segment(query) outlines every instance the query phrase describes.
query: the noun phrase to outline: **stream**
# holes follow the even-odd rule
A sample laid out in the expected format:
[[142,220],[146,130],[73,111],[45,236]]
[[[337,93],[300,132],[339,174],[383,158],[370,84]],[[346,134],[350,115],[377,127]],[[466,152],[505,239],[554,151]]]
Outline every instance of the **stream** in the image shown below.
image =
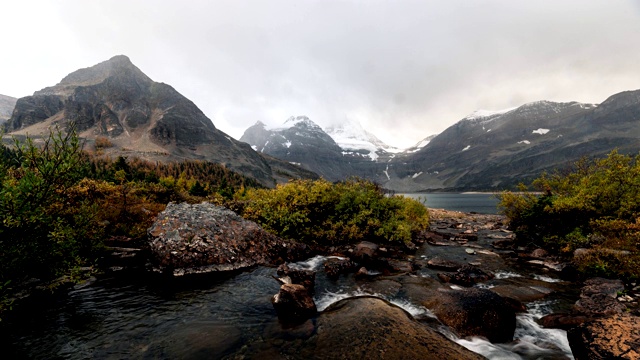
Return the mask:
[[[255,358],[245,344],[262,344],[250,348],[276,347],[289,336],[281,327],[269,298],[278,291],[279,285],[270,277],[276,273],[274,268],[259,267],[248,271],[199,279],[197,284],[171,281],[147,276],[118,275],[105,276],[86,286],[80,286],[50,303],[21,312],[20,316],[2,324],[2,344],[4,358],[61,359],[144,359],[155,358],[210,359],[241,354],[246,358]],[[572,358],[564,330],[543,329],[534,320],[540,317],[570,304],[571,300],[563,298],[562,292],[554,296],[527,304],[528,312],[517,316],[516,340],[508,344],[493,344],[479,338],[459,339],[446,327],[440,326],[439,331],[458,343],[491,359],[563,359]],[[433,317],[427,309],[398,292],[391,294],[378,293],[358,284],[352,275],[340,277],[338,281],[329,280],[321,270],[317,273],[315,300],[320,311],[339,299],[366,294],[378,295],[401,307],[418,319]],[[522,275],[515,272],[498,272],[495,279],[481,285],[488,288],[497,284],[537,281],[552,286],[561,284],[557,279],[543,275]],[[320,270],[324,257],[316,257],[291,266]],[[417,276],[430,276],[428,269]]]
[[[272,278],[276,275],[276,268],[256,267],[245,271],[172,279],[148,272],[124,270],[109,272],[75,287],[69,292],[18,307],[11,316],[0,323],[0,345],[4,359],[207,359],[215,358],[252,359],[277,358],[278,351],[285,343],[313,336],[314,320],[294,329],[280,324],[270,298],[279,291],[279,283]],[[467,224],[478,236],[478,241],[442,246],[425,244],[419,247],[411,259],[422,268],[414,273],[390,275],[369,271],[368,279],[355,278],[354,274],[342,275],[336,280],[328,279],[322,268],[326,257],[318,256],[288,265],[293,268],[316,270],[315,299],[319,312],[340,299],[362,295],[373,295],[383,298],[407,311],[418,321],[425,323],[459,344],[490,359],[573,359],[564,330],[540,328],[536,320],[545,315],[568,310],[578,297],[577,288],[559,279],[555,271],[539,266],[523,265],[490,246],[493,240],[505,237],[505,231],[493,215],[480,215]],[[463,263],[473,263],[495,275],[494,279],[474,285],[482,288],[533,289],[547,295],[524,303],[528,312],[517,314],[514,341],[503,344],[495,344],[481,338],[458,338],[451,329],[441,324],[428,309],[421,305],[421,299],[404,286],[424,278],[437,279],[437,271],[426,266],[427,260],[442,258]],[[460,227],[453,229],[450,220],[432,222],[432,229],[444,232],[465,230]],[[458,285],[446,284],[453,289],[460,289]]]

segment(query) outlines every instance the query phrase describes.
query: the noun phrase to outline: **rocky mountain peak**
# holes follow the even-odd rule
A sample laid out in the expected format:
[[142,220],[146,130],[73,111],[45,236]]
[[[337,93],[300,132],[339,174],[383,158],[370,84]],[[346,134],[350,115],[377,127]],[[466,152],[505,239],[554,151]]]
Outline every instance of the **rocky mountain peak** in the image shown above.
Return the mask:
[[153,83],[151,79],[132,63],[128,57],[123,55],[117,55],[108,60],[87,68],[80,69],[73,72],[62,79],[57,85],[43,89],[34,93],[34,95],[46,95],[69,96],[76,87],[81,86],[90,86],[99,84],[110,78],[116,78],[120,81],[135,82],[146,85]]

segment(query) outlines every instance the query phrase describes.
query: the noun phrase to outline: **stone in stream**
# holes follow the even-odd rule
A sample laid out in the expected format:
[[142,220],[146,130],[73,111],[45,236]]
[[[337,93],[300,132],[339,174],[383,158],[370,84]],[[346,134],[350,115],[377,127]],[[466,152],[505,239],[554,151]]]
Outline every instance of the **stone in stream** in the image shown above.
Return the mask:
[[459,359],[483,359],[483,357],[468,350],[445,337],[427,326],[416,321],[406,311],[379,298],[373,297],[357,297],[339,301],[321,313],[317,320],[317,332],[315,336],[303,343],[301,348],[293,349],[295,358],[340,359]]
[[[282,284],[278,293],[272,297],[272,303],[277,313],[279,318],[285,322],[289,322],[293,323],[302,322],[316,315],[317,309],[314,301],[310,294],[309,290],[302,285],[287,283],[289,281],[283,280],[286,282]],[[286,277],[279,280],[290,279]]]
[[516,323],[515,312],[511,304],[494,292],[485,289],[473,288],[467,288],[460,290],[440,289],[427,295],[427,299],[422,304],[432,311],[442,323],[452,328],[461,336],[482,336],[493,342],[509,342],[513,340]]
[[373,262],[376,257],[378,249],[379,248],[377,244],[366,241],[362,241],[356,245],[355,249],[351,257],[353,261],[357,262],[364,265],[367,265]]
[[310,270],[296,269],[288,268],[290,267],[286,264],[282,264],[278,267],[276,272],[278,276],[283,277],[289,277],[292,284],[298,284],[304,286],[308,290],[310,294],[313,294],[315,286],[315,278],[316,274],[315,271]]
[[455,261],[444,259],[438,257],[434,257],[436,258],[430,259],[427,263],[428,267],[439,270],[450,271],[456,271],[464,265]]
[[576,360],[605,359],[640,359],[640,317],[623,314],[594,320],[568,330],[567,336],[571,349]]
[[337,279],[340,274],[345,274],[353,272],[357,269],[357,265],[352,261],[348,259],[330,258],[325,261],[324,265],[324,269],[327,276],[332,279]]
[[180,275],[234,270],[259,265],[268,265],[307,258],[309,254],[309,248],[305,245],[281,239],[263,230],[258,224],[244,219],[232,211],[209,203],[204,202],[200,204],[169,203],[164,211],[157,216],[156,220],[148,230],[149,247],[155,267],[158,271],[171,273],[176,276]]
[[493,274],[485,271],[475,266],[471,265],[465,265],[460,268],[454,273],[437,273],[438,278],[444,282],[448,282],[468,287],[472,286],[477,283],[486,281],[494,278]]

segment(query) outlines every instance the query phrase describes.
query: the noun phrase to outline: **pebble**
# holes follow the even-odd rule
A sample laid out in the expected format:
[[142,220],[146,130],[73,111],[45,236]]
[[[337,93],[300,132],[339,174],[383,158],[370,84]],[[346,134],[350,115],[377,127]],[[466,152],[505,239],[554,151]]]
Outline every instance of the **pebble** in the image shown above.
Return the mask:
[[470,248],[466,248],[465,251],[465,252],[469,254],[474,255],[476,254],[476,251],[475,250]]

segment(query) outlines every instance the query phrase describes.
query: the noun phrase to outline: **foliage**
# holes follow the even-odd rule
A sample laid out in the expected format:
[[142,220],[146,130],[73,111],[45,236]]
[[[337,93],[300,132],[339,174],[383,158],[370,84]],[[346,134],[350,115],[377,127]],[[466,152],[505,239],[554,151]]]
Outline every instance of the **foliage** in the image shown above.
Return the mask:
[[296,180],[284,185],[280,185],[275,189],[248,189],[244,195],[237,197],[245,203],[240,210],[244,218],[258,222],[266,229],[282,237],[310,243],[329,244],[348,243],[365,239],[373,241],[410,241],[413,235],[428,227],[428,213],[426,208],[416,200],[395,196],[387,197],[379,186],[363,180],[351,180],[334,184],[323,180]]
[[100,238],[102,228],[95,223],[97,208],[89,200],[73,196],[73,188],[83,176],[86,170],[86,159],[82,152],[81,144],[73,131],[66,133],[52,131],[42,144],[36,144],[30,137],[23,143],[15,140],[13,151],[9,152],[0,159],[0,282],[23,277],[50,278],[79,263],[90,254],[95,245],[90,239]]
[[[640,265],[637,261],[640,248],[640,155],[634,157],[623,155],[614,150],[606,158],[590,161],[584,159],[576,163],[572,170],[550,174],[544,174],[532,183],[538,194],[524,191],[517,193],[506,192],[500,195],[500,206],[503,213],[508,217],[510,225],[516,232],[519,242],[543,247],[562,254],[568,254],[579,248],[601,249],[591,253],[598,254],[583,259],[584,263],[577,266],[585,272],[602,274],[623,273],[628,277],[638,277],[640,273]],[[631,253],[623,260],[619,260],[621,254],[602,249],[626,250]],[[635,271],[626,271],[635,266]]]

